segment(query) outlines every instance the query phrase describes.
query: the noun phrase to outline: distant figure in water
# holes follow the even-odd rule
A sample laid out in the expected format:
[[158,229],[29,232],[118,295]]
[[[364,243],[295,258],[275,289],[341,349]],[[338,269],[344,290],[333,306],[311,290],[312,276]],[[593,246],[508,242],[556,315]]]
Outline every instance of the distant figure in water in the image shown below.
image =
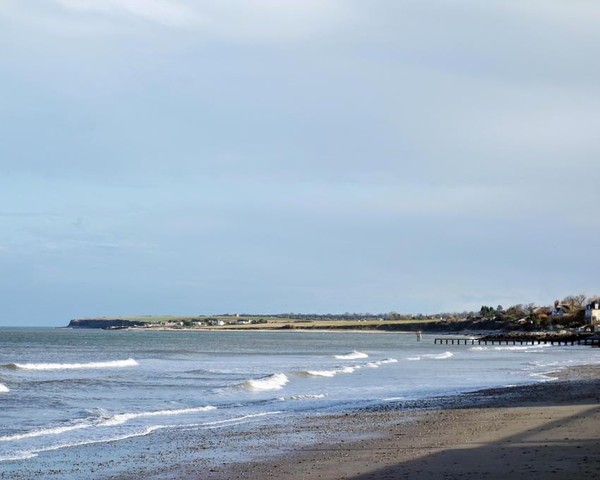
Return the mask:
[[417,341],[421,341],[422,337],[422,335],[421,331],[417,331],[416,333],[417,339]]

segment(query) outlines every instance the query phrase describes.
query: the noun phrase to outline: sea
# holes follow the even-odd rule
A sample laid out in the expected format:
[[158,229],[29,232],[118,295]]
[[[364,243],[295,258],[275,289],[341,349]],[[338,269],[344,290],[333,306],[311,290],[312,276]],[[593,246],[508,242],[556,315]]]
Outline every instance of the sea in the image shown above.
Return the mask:
[[[479,389],[554,381],[553,373],[570,366],[600,363],[600,350],[582,346],[520,346],[434,345],[434,336],[424,334],[420,341],[415,334],[315,331],[202,331],[108,330],[56,328],[0,328],[0,478],[58,478],[70,480],[88,478],[117,478],[130,472],[152,472],[160,478],[169,478],[167,465],[190,460],[206,467],[247,460],[265,448],[265,431],[280,423],[299,422],[308,417],[359,411],[404,400],[419,400],[474,391]],[[299,434],[293,441],[309,443],[314,437]]]

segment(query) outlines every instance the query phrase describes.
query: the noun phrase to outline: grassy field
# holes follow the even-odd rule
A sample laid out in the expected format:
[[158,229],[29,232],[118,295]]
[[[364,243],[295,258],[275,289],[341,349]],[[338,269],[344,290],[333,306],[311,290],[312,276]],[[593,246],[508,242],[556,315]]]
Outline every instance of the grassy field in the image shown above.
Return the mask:
[[422,324],[434,322],[434,320],[424,320],[420,321],[406,320],[311,320],[301,321],[292,319],[278,318],[265,318],[266,323],[246,324],[232,324],[214,328],[223,328],[240,330],[244,330],[272,328],[303,329],[375,329],[393,325],[398,326],[420,323]]

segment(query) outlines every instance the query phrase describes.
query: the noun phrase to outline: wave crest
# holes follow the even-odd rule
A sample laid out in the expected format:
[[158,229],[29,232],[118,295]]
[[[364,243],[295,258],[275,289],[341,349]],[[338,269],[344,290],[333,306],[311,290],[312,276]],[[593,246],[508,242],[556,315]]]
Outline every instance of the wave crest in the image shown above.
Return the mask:
[[5,365],[6,368],[18,370],[45,371],[68,370],[89,369],[118,368],[138,366],[139,364],[135,359],[131,358],[124,360],[120,360],[100,362],[78,363],[27,363],[23,364],[17,363],[13,363]]
[[347,366],[339,369],[331,370],[310,370],[303,373],[306,375],[312,376],[327,377],[333,377],[337,375],[342,373],[347,374],[354,373],[358,369],[363,368],[360,366]]
[[139,418],[143,418],[165,416],[181,415],[195,413],[204,412],[217,409],[213,406],[205,406],[201,407],[195,407],[182,409],[166,410],[131,413],[117,414],[107,419],[98,425],[103,426],[112,426],[124,424],[131,420]]
[[325,398],[325,394],[305,394],[303,395],[298,395],[292,396],[285,398],[281,398],[282,401],[289,400],[303,400],[320,399]]
[[89,428],[94,425],[86,422],[78,424],[59,427],[49,428],[44,428],[23,433],[4,436],[0,436],[0,442],[13,441],[44,436],[53,435],[59,435],[63,433],[78,430]]
[[8,387],[1,383],[0,384],[0,393],[7,393],[11,390]]
[[440,354],[425,354],[420,356],[414,357],[408,357],[405,359],[411,361],[428,360],[442,360],[450,358],[454,355],[452,352],[448,351]]
[[37,429],[27,432],[0,437],[0,442],[12,441],[54,435],[56,436],[64,433],[91,428],[106,427],[121,425],[138,418],[157,417],[179,415],[215,410],[218,407],[210,406],[205,406],[201,407],[197,407],[181,409],[153,411],[110,415],[103,414],[100,422],[98,418],[90,417],[76,423],[68,425]]
[[247,388],[258,391],[277,390],[283,388],[289,381],[288,377],[282,373],[277,373],[258,379],[253,379],[246,381],[243,385]]
[[393,358],[381,359],[383,360],[373,361],[365,364],[359,365],[346,366],[330,370],[310,370],[302,372],[302,375],[310,376],[325,377],[333,377],[339,374],[350,374],[354,372],[363,368],[377,368],[382,365],[393,363],[395,363],[399,360]]
[[353,360],[357,359],[368,358],[369,355],[365,353],[357,351],[353,351],[353,352],[347,354],[339,355],[335,355],[334,358],[342,360]]
[[315,370],[310,370],[312,371],[306,371],[305,374],[311,376],[329,377],[333,377],[339,373],[337,370],[323,370],[319,371]]
[[398,363],[398,360],[393,358],[387,358],[389,359],[378,360],[380,361],[371,362],[367,364],[367,367],[372,368],[377,368],[382,365],[394,363]]

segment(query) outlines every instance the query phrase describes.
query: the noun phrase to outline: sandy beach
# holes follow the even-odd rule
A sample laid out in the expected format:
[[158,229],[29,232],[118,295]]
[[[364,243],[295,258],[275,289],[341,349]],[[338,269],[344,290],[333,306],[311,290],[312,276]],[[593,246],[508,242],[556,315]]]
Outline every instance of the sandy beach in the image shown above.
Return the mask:
[[[227,480],[232,479],[355,479],[518,479],[600,479],[600,366],[574,367],[557,374],[558,380],[534,385],[481,391],[470,394],[431,400],[408,410],[406,405],[390,405],[377,411],[359,412],[346,415],[321,417],[301,427],[293,426],[288,434],[297,434],[298,427],[315,437],[313,447],[297,449],[291,444],[278,449],[274,457],[267,452],[257,453],[254,461],[214,468],[209,471],[193,465],[183,465],[170,474],[175,478]],[[270,431],[262,433],[280,439],[286,439],[286,431]]]

